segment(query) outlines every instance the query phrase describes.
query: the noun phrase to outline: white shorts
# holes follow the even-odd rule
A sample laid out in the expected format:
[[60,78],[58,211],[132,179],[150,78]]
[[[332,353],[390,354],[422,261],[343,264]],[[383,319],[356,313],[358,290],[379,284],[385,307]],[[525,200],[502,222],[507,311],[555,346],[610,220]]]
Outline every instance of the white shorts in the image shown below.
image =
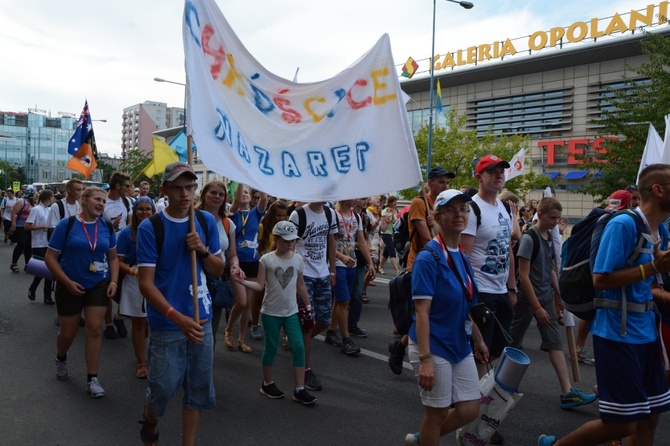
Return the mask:
[[[419,387],[421,400],[424,406],[439,408],[446,408],[457,402],[480,400],[480,384],[477,370],[473,355],[471,354],[458,363],[454,364],[441,357],[431,354],[435,372],[435,381],[432,391],[427,391]],[[418,345],[410,339],[409,344],[408,355],[416,376],[418,379],[420,361]]]
[[138,277],[127,275],[124,278],[122,283],[121,298],[119,306],[119,313],[124,316],[133,317],[147,317],[146,308],[146,303],[144,298],[141,294],[139,288],[139,282]]

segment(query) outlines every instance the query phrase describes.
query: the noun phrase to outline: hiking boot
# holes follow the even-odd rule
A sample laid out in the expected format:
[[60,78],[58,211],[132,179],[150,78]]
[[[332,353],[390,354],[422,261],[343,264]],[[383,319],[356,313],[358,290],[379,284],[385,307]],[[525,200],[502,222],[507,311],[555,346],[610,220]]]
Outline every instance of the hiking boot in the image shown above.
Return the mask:
[[113,325],[107,325],[103,333],[104,337],[111,340],[118,339],[118,335]]
[[550,446],[554,444],[556,440],[555,436],[544,435],[543,433],[538,439],[538,443],[537,441],[538,446]]
[[336,332],[331,330],[328,330],[325,337],[325,343],[329,344],[335,347],[340,347],[342,346],[342,342]]
[[504,443],[504,439],[502,435],[497,431],[495,431],[489,441],[489,444],[494,445],[501,445]]
[[87,382],[86,390],[90,395],[91,397],[96,398],[100,398],[105,396],[105,391],[101,386],[97,377],[92,377],[91,381]]
[[595,394],[587,394],[573,388],[569,392],[561,396],[561,409],[568,409],[588,404],[594,402],[597,398]]
[[368,331],[357,326],[355,326],[349,328],[349,332],[351,336],[359,337],[360,338],[364,338],[368,336]]
[[260,389],[261,393],[267,396],[272,399],[284,398],[284,393],[279,389],[278,388],[274,382],[266,386],[263,382]]
[[316,402],[316,398],[311,395],[305,388],[302,389],[298,391],[294,391],[292,399],[297,402],[299,402],[303,404],[304,405],[310,405]]
[[258,325],[252,325],[251,330],[251,339],[254,340],[261,340],[262,338],[262,336],[260,328]]
[[589,365],[595,365],[595,360],[592,355],[590,355],[584,348],[580,348],[582,349],[577,350],[577,356],[578,362],[583,363]]
[[395,341],[388,344],[388,349],[390,354],[388,359],[388,363],[391,370],[394,374],[398,375],[402,374],[404,355],[405,355],[405,346],[399,341]]
[[353,341],[351,339],[347,339],[342,342],[341,351],[346,354],[349,355],[355,355],[359,353],[360,353],[361,349],[355,345]]
[[64,380],[68,378],[68,374],[67,361],[62,361],[62,362],[57,359],[55,359],[56,367],[56,373],[57,379],[62,380]]
[[410,433],[406,435],[405,440],[405,445],[408,446],[420,446],[419,437],[419,432],[415,432],[417,433]]
[[306,388],[313,391],[321,391],[322,389],[322,385],[313,372],[309,371],[310,372],[305,372],[305,388]]
[[113,323],[116,328],[117,333],[119,338],[126,338],[128,334],[128,332],[125,326],[124,321],[122,318],[114,318]]

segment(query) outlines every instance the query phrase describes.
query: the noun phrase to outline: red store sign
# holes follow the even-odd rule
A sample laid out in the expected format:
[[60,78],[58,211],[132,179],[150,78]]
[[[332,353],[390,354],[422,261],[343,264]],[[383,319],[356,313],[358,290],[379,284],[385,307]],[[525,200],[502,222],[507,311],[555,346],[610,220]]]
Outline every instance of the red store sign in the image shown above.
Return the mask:
[[[606,137],[604,138],[596,138],[592,141],[586,138],[566,140],[538,141],[538,148],[546,151],[546,153],[544,165],[549,166],[555,165],[556,153],[563,153],[567,152],[567,165],[577,165],[585,163],[583,159],[578,159],[588,154],[590,150],[599,153],[606,153],[606,148],[602,145],[607,139],[614,140],[618,138],[612,137]],[[598,162],[606,162],[604,159]]]

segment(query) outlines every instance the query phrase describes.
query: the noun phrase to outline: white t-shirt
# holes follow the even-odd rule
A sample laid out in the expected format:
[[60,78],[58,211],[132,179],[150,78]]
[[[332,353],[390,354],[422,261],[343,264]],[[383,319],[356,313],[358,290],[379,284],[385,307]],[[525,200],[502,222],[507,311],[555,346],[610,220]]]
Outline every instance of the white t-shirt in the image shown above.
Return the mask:
[[496,199],[496,206],[487,203],[476,194],[472,200],[479,206],[481,213],[481,225],[477,229],[477,219],[475,213],[471,211],[467,227],[462,234],[475,236],[470,258],[479,292],[499,294],[506,294],[509,271],[509,266],[511,243],[512,222],[509,213],[500,199]]
[[[116,230],[117,233],[126,226],[128,217],[128,210],[124,202],[123,197],[119,196],[118,200],[112,200],[108,198],[106,202],[103,214],[104,219],[112,223],[119,215],[123,215]],[[130,204],[130,201],[127,202]]]
[[[222,253],[224,253],[223,257],[225,262],[225,252],[229,246],[229,234],[226,234],[224,225],[222,219],[217,222],[217,227],[219,235],[220,245]],[[230,223],[230,232],[234,233],[236,226],[231,219],[227,219]]]
[[[329,276],[329,268],[327,262],[327,243],[329,234],[337,234],[338,230],[337,225],[337,219],[334,212],[329,208],[325,208],[324,212],[318,213],[314,212],[307,206],[303,206],[305,213],[305,231],[302,238],[298,239],[296,247],[296,253],[300,254],[304,259],[305,269],[304,276],[312,278],[323,278]],[[299,225],[299,219],[297,210],[291,213],[289,220],[297,226]],[[325,212],[330,212],[331,216],[331,225],[328,229],[328,221]]]
[[[57,201],[49,207],[49,217],[48,224],[49,228],[55,228],[58,223],[61,219],[59,206]],[[76,200],[74,204],[70,204],[64,199],[62,201],[64,208],[64,212],[63,219],[73,216],[77,215],[80,211],[80,202]]]
[[11,209],[18,199],[15,197],[11,199],[5,197],[2,202],[3,208],[3,219],[6,220],[11,220]]
[[[41,203],[31,209],[29,216],[26,221],[26,223],[31,223],[36,226],[46,226],[49,219],[49,208],[46,207]],[[44,248],[48,247],[47,228],[31,231],[31,244],[32,248]]]
[[304,264],[303,259],[299,254],[295,253],[288,259],[279,258],[274,251],[261,256],[260,263],[266,270],[266,288],[262,306],[261,313],[272,316],[281,317],[288,317],[298,312],[297,295],[297,281],[298,275],[304,271]]

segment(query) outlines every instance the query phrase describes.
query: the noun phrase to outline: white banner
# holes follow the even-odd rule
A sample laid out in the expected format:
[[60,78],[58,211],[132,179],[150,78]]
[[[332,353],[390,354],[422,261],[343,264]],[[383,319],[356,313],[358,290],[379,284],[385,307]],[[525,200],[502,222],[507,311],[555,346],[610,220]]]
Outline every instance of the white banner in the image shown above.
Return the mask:
[[517,152],[509,162],[510,166],[505,172],[505,182],[518,176],[525,175],[526,171],[525,149],[522,149],[518,152]]
[[[372,49],[352,65],[331,79],[307,84],[294,83],[270,73],[244,48],[213,0],[189,0],[185,5],[183,33],[187,82],[187,125],[204,163],[216,173],[279,197],[310,201],[336,200],[374,195],[416,186],[422,180],[419,163],[392,56],[389,37],[385,33]],[[286,51],[300,51],[296,47]]]
[[[648,135],[643,153],[638,172],[636,183],[638,182],[639,176],[643,169],[649,165],[654,164],[661,163],[664,150],[664,143],[654,126],[650,123],[649,128]],[[668,120],[666,115],[666,126],[667,128]],[[667,130],[666,132],[666,140],[667,138]]]

